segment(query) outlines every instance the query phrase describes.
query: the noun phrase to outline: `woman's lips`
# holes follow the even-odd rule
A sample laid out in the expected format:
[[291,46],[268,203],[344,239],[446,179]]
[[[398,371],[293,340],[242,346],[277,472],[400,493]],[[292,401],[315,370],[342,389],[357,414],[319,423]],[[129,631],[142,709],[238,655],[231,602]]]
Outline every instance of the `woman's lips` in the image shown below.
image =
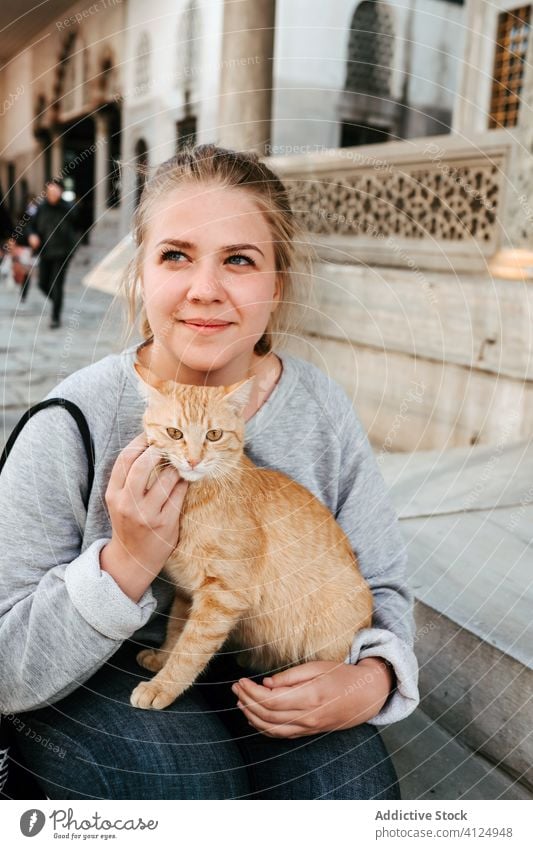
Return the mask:
[[191,323],[193,322],[182,321],[183,324],[200,333],[206,335],[213,333],[219,332],[225,329],[231,325],[229,322],[224,324],[214,325],[202,325]]

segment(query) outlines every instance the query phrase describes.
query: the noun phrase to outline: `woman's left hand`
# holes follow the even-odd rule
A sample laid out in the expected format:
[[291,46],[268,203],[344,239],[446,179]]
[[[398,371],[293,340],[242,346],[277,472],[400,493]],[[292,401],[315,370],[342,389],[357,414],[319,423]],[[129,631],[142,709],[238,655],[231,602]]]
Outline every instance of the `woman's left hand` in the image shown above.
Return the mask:
[[333,730],[346,729],[365,722],[377,715],[387,700],[395,681],[394,672],[381,657],[369,657],[361,660],[356,665],[324,661],[312,661],[285,670],[263,680],[263,686],[247,678],[241,679],[233,684],[232,689],[239,699],[239,705],[252,726],[267,736],[278,738],[295,738]]

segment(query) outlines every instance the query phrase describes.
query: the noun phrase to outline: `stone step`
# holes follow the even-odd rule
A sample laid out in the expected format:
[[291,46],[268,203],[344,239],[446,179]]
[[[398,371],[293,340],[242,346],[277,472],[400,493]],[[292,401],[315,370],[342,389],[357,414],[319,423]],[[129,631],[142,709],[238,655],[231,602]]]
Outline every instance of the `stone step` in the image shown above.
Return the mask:
[[382,456],[381,468],[400,519],[401,530],[408,549],[408,580],[415,596],[416,652],[420,669],[421,709],[451,734],[533,790],[533,736],[530,729],[533,697],[533,624],[531,620],[533,548],[533,491],[530,484],[533,468],[533,443],[486,447]]
[[83,282],[85,286],[99,290],[111,295],[115,295],[119,289],[119,285],[128,263],[134,254],[134,244],[131,234],[127,234],[117,242],[113,249],[100,257],[97,263],[91,264],[90,269],[86,270],[83,276]]
[[402,799],[409,800],[442,800],[446,799],[461,800],[494,800],[498,799],[517,800],[533,800],[533,792],[481,755],[465,746],[459,737],[448,732],[421,709],[417,709],[413,714],[403,721],[383,728],[380,732],[392,759],[399,777]]

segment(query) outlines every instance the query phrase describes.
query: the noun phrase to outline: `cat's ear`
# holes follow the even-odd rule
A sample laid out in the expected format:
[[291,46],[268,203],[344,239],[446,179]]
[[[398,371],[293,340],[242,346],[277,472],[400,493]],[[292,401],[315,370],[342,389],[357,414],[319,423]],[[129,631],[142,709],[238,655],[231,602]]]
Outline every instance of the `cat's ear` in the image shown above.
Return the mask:
[[171,388],[171,382],[156,378],[147,368],[137,361],[134,361],[134,367],[140,379],[138,383],[139,391],[146,401],[152,399],[156,393],[161,394],[168,394]]
[[225,387],[225,400],[237,414],[242,413],[249,402],[255,376],[251,377]]

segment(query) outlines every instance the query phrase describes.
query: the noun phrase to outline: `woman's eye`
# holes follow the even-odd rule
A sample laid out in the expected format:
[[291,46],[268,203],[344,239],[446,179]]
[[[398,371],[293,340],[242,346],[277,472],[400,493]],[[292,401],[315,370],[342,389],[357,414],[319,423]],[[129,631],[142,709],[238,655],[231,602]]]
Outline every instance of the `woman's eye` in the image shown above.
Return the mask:
[[[186,255],[181,251],[176,249],[166,249],[161,254],[161,260],[164,262],[170,261],[171,262],[179,262],[183,258],[187,259]],[[238,260],[238,262],[231,262],[230,264],[240,265],[238,266],[247,265],[255,266],[256,264],[252,258],[245,255],[235,254],[227,258],[226,262],[230,262],[230,260]]]
[[206,436],[208,440],[213,441],[218,441],[222,437],[223,431],[220,429],[212,429],[207,432]]
[[[255,263],[253,259],[247,256],[239,254],[235,254],[230,256],[227,261],[234,259],[238,259],[245,260],[245,264],[255,265]],[[238,263],[236,264],[240,265],[243,263]],[[230,263],[233,264],[235,263]]]
[[161,258],[164,261],[170,260],[171,261],[177,261],[176,258],[178,255],[183,257],[186,255],[181,251],[175,249],[173,250],[169,250],[162,251]]
[[183,433],[179,430],[171,427],[166,429],[167,434],[173,439],[177,440],[182,438],[183,437]]

